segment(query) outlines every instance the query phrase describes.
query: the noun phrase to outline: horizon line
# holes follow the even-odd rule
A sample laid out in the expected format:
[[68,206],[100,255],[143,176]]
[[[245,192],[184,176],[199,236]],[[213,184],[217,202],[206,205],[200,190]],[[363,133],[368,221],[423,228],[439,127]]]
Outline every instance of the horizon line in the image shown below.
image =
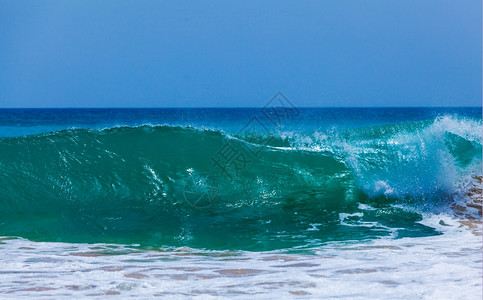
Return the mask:
[[[0,107],[0,110],[9,109],[260,109],[266,106],[197,106],[193,107],[185,106],[168,106],[164,107],[158,106],[148,106],[126,107],[104,107]],[[296,108],[483,108],[481,104],[480,106],[293,106]],[[283,106],[269,106],[272,107],[285,107]]]

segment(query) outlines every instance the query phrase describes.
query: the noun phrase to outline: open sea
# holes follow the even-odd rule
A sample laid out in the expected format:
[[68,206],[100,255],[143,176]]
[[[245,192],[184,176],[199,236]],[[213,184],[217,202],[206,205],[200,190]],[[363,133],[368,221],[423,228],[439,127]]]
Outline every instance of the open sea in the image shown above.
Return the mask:
[[0,298],[55,298],[124,296],[209,299],[213,298],[394,299],[482,299],[483,254],[482,247],[482,109],[478,108],[297,108],[283,98],[262,108],[56,109],[0,109]]

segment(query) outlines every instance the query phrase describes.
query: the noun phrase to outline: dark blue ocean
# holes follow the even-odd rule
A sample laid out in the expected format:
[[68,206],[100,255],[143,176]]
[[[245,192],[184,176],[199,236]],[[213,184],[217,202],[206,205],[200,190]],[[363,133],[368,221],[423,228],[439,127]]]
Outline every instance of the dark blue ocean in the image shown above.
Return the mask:
[[[265,108],[115,108],[93,109],[86,108],[84,109],[0,109],[0,136],[18,136],[72,128],[92,128],[99,129],[117,126],[137,126],[149,124],[154,125],[189,126],[209,128],[233,132],[239,131],[253,118],[266,118],[263,112]],[[444,108],[305,108],[285,107],[286,116],[280,124],[284,129],[305,132],[337,128],[341,129],[432,120],[439,116],[447,116],[464,117],[481,121],[482,112],[480,107],[470,108],[466,107]],[[270,113],[284,114],[281,107],[266,107],[265,112]],[[299,113],[292,111],[296,109]]]

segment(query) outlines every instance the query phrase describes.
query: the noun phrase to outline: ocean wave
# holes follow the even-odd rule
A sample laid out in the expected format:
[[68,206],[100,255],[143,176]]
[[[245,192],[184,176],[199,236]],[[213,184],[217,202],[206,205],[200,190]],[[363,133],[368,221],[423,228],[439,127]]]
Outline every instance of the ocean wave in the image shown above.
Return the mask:
[[[232,133],[193,127],[158,126],[117,127],[102,129],[73,129],[20,137],[0,138],[0,234],[21,236],[41,240],[138,243],[209,248],[272,249],[309,245],[336,240],[364,239],[385,236],[420,236],[438,234],[438,230],[421,224],[421,213],[451,209],[455,198],[469,202],[468,185],[481,175],[481,121],[448,115],[430,120],[360,128],[308,132],[270,132],[256,131]],[[361,209],[369,204],[371,210]]]

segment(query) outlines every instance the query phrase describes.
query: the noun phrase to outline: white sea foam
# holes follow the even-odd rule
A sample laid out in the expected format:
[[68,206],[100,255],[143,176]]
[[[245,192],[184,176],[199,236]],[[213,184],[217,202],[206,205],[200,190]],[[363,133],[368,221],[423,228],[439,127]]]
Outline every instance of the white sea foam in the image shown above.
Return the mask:
[[103,298],[109,295],[144,297],[161,296],[174,299],[183,298],[207,299],[216,298],[258,298],[262,299],[299,297],[309,299],[332,298],[373,299],[482,299],[482,256],[481,224],[477,225],[480,235],[476,235],[449,215],[428,215],[421,222],[444,232],[444,235],[420,238],[384,239],[358,242],[334,243],[308,251],[291,252],[281,251],[259,252],[227,251],[206,251],[187,248],[167,249],[141,249],[131,246],[34,242],[23,239],[3,240],[0,246],[0,298],[30,298],[40,296],[55,298],[87,297],[92,298]]

